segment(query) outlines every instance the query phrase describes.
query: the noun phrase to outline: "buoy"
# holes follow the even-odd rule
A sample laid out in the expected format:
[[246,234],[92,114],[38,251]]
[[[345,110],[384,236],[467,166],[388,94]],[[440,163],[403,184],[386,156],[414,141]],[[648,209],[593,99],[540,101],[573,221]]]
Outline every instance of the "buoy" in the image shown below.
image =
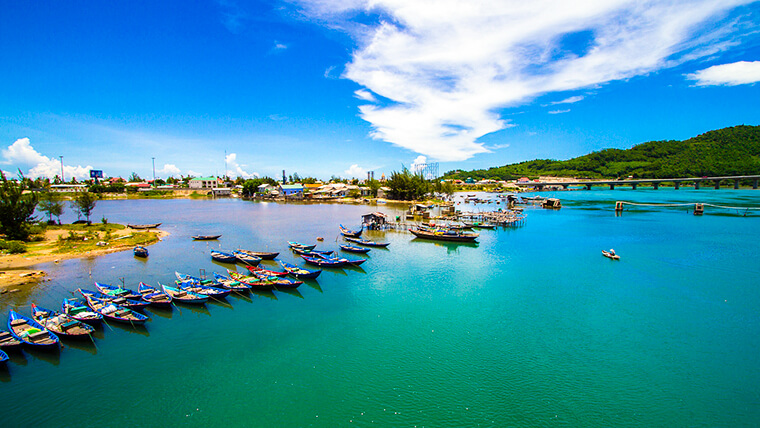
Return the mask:
[[697,203],[695,204],[694,213],[692,214],[697,215],[702,215],[704,212],[704,205],[701,203]]
[[317,239],[316,237],[317,241],[324,241],[324,238],[322,237],[317,237]]
[[624,205],[622,201],[618,201],[616,202],[615,211],[623,211],[623,205]]

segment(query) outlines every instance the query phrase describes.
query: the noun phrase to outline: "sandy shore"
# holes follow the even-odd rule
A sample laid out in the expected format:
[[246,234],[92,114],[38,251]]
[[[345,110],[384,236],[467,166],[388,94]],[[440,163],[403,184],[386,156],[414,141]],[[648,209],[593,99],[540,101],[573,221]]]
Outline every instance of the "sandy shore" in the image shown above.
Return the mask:
[[[40,270],[31,268],[42,263],[57,262],[68,259],[95,257],[115,252],[133,250],[133,245],[120,243],[119,240],[114,239],[106,246],[84,252],[64,253],[54,253],[52,247],[39,250],[33,250],[28,254],[0,254],[0,292],[4,292],[11,288],[25,284],[38,282],[45,279],[46,273]],[[57,240],[58,236],[68,234],[66,230],[47,230],[43,242],[49,243]],[[129,235],[135,231],[128,229],[123,229],[113,233],[114,238]],[[170,234],[165,231],[151,228],[151,232],[157,233],[159,242]]]

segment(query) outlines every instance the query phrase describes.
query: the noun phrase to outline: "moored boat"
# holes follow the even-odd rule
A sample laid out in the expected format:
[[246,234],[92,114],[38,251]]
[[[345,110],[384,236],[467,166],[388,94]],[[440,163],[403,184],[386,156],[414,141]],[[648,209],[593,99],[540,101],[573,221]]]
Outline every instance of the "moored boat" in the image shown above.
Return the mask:
[[129,299],[122,297],[117,297],[98,292],[93,291],[79,288],[81,289],[77,289],[83,297],[91,296],[121,306],[131,309],[141,309],[148,305],[149,303],[143,300],[141,295],[138,299]]
[[245,253],[259,258],[265,260],[272,260],[276,258],[279,254],[279,252],[263,252],[238,249],[239,252]]
[[97,290],[106,295],[114,297],[122,297],[127,299],[138,300],[141,298],[141,294],[132,290],[116,286],[95,282],[95,286]]
[[408,230],[418,238],[434,240],[457,242],[474,242],[479,235],[478,233],[469,233],[451,230],[429,229],[419,227],[415,229],[411,228]]
[[219,234],[221,235],[198,235],[192,236],[192,239],[195,240],[215,240],[221,237],[223,235]]
[[95,329],[91,326],[75,319],[67,315],[53,310],[42,308],[32,302],[31,309],[32,318],[47,329],[59,336],[72,337],[89,337]]
[[246,284],[223,275],[216,272],[214,272],[213,275],[216,282],[220,287],[232,290],[232,291],[240,293],[250,291],[251,287]]
[[[195,281],[185,281],[179,280],[174,283],[178,288],[182,290],[205,295],[210,298],[219,299],[224,298],[230,294],[232,290],[209,285],[205,285]],[[215,286],[217,285],[214,281]]]
[[325,255],[327,256],[331,255],[335,252],[331,250],[307,250],[299,248],[291,248],[291,250],[295,253],[299,255],[308,255],[313,256],[317,254],[321,255]]
[[9,357],[4,351],[0,350],[0,363],[5,364],[9,359]]
[[127,224],[127,227],[133,229],[150,229],[159,227],[162,223],[155,223],[153,224]]
[[244,264],[254,266],[258,265],[262,259],[256,256],[251,255],[240,251],[233,251],[232,253],[238,261]]
[[348,237],[344,237],[344,239],[348,240],[348,241],[356,243],[360,245],[372,247],[386,247],[391,243],[382,243],[370,240]]
[[58,348],[60,343],[58,337],[53,333],[31,318],[27,317],[13,310],[9,310],[8,328],[13,337],[26,344],[36,348],[45,349]]
[[135,246],[133,250],[133,252],[134,256],[139,257],[145,258],[149,256],[148,250],[146,247],[142,246]]
[[209,298],[209,296],[196,293],[167,285],[163,285],[159,283],[159,285],[163,291],[165,293],[171,297],[173,301],[190,304],[202,304],[206,302]]
[[220,251],[214,250],[210,250],[211,258],[216,261],[224,263],[236,263],[237,259],[235,255],[228,253]]
[[137,290],[142,295],[141,299],[147,302],[152,305],[157,306],[167,306],[171,305],[172,297],[168,294],[160,290],[159,288],[151,286],[141,281],[138,285]]
[[301,255],[301,256],[307,263],[321,267],[335,268],[344,266],[347,262],[342,260],[336,259],[329,259],[315,256]]
[[92,325],[98,324],[102,321],[103,317],[101,314],[91,310],[87,304],[79,299],[73,298],[65,298],[62,303],[62,312],[79,321]]
[[133,310],[105,300],[92,296],[86,295],[85,299],[89,307],[93,310],[101,314],[105,319],[123,323],[135,324],[144,324],[148,319],[148,317]]
[[358,238],[362,234],[363,228],[363,224],[362,226],[358,231],[354,231],[346,228],[341,224],[340,223],[339,228],[340,230],[342,235],[350,237]]
[[253,276],[246,276],[239,273],[228,270],[229,277],[250,286],[250,287],[254,289],[267,290],[271,290],[275,285],[270,281]]
[[10,332],[4,330],[0,330],[0,348],[14,348],[19,346],[23,343],[14,337]]
[[252,274],[255,273],[261,273],[269,276],[282,277],[287,276],[289,272],[275,271],[261,268],[261,267],[248,266],[247,268]]
[[604,256],[613,260],[620,260],[620,256],[619,255],[615,253],[615,251],[611,249],[610,251],[602,250],[602,253]]
[[290,248],[296,248],[304,250],[313,250],[316,246],[316,244],[312,245],[308,245],[292,241],[288,241],[288,244]]
[[305,269],[278,259],[278,263],[285,269],[287,273],[299,279],[315,279],[320,275],[322,271],[321,269],[313,270]]
[[260,273],[252,272],[253,276],[257,278],[271,282],[276,288],[296,288],[302,284],[303,284],[303,281],[297,280],[295,281],[284,277],[280,277],[270,276]]
[[348,251],[346,252],[365,254],[371,250],[370,248],[365,248],[349,245],[345,245],[341,244],[340,247],[343,251]]

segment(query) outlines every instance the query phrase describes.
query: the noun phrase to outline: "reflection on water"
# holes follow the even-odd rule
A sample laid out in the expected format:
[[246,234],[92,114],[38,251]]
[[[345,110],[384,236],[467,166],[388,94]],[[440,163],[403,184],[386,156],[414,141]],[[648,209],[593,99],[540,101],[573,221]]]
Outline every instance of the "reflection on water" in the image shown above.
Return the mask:
[[125,331],[129,333],[140,335],[147,337],[150,335],[148,330],[145,325],[136,324],[124,323],[108,320],[104,320],[105,324],[115,330],[120,330]]
[[171,319],[173,315],[172,307],[174,307],[170,305],[168,306],[148,306],[147,308],[150,314],[158,316],[167,319]]
[[72,348],[78,350],[84,351],[92,355],[97,354],[97,347],[92,338],[88,337],[76,338],[70,338],[62,336],[58,336],[61,340],[61,344],[62,348]]
[[58,366],[60,363],[61,350],[58,346],[47,350],[37,349],[27,347],[23,350],[35,359],[48,363],[54,366]]
[[287,294],[303,299],[303,295],[299,292],[297,288],[278,288],[275,290],[282,293]]

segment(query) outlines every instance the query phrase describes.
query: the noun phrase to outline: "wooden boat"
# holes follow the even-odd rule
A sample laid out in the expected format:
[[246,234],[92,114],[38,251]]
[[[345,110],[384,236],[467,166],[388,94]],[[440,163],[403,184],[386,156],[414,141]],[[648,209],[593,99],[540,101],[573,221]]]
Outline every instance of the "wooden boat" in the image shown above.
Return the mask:
[[10,309],[8,321],[8,328],[13,337],[27,345],[37,348],[44,349],[58,348],[60,343],[59,338],[36,321],[30,318],[20,314]]
[[363,229],[363,224],[362,227],[357,231],[353,231],[344,227],[341,223],[339,226],[342,235],[345,236],[357,238],[362,235]]
[[602,253],[604,256],[613,260],[620,260],[620,256],[619,255],[614,253],[614,251],[610,251],[602,250]]
[[19,346],[23,343],[14,337],[10,332],[4,330],[0,330],[0,348],[14,348]]
[[315,279],[320,275],[322,271],[321,269],[313,270],[304,269],[292,264],[280,260],[277,262],[285,269],[287,273],[301,280],[306,279]]
[[365,248],[349,245],[339,245],[342,250],[345,251],[353,253],[358,253],[365,254],[371,250],[370,248]]
[[173,301],[190,304],[202,304],[206,302],[209,298],[209,296],[200,294],[185,290],[180,289],[176,287],[172,287],[167,285],[163,285],[159,283],[159,285],[163,291],[165,293],[171,297]]
[[495,229],[496,225],[480,222],[475,222],[469,223],[465,222],[464,224],[469,227],[471,228],[488,229]]
[[344,239],[348,240],[348,241],[356,243],[360,245],[372,247],[386,247],[391,243],[381,243],[369,240],[357,238],[348,237],[344,237]]
[[418,228],[414,229],[409,229],[410,232],[419,238],[434,240],[457,242],[474,242],[479,235],[478,233],[470,233],[448,230]]
[[228,270],[228,273],[231,278],[235,280],[243,283],[255,289],[270,290],[276,286],[272,282],[264,279],[258,278],[254,276],[247,276]]
[[133,250],[133,252],[136,257],[140,257],[144,258],[148,257],[149,253],[147,248],[143,246],[135,246]]
[[118,286],[114,286],[106,284],[95,282],[95,286],[97,290],[106,295],[114,297],[120,297],[128,299],[137,300],[141,300],[141,294],[129,289],[122,288]]
[[99,313],[92,311],[86,303],[74,298],[63,299],[62,308],[62,312],[76,320],[92,325],[96,325],[102,322],[103,316]]
[[133,229],[150,229],[159,227],[162,223],[155,223],[153,224],[127,224],[127,227]]
[[101,314],[105,319],[123,323],[135,324],[144,324],[148,319],[148,317],[133,310],[108,301],[91,296],[85,296],[88,306],[93,310]]
[[261,273],[269,276],[282,277],[287,276],[289,272],[275,271],[264,269],[260,267],[248,266],[247,268],[252,274],[257,273]]
[[9,359],[9,357],[4,351],[0,350],[0,363],[3,364],[7,363],[7,362]]
[[316,243],[315,245],[307,245],[300,243],[292,241],[288,241],[288,244],[290,248],[296,248],[304,250],[312,250],[316,247]]
[[215,272],[213,274],[216,281],[221,287],[226,288],[239,293],[244,292],[249,292],[252,287],[247,284],[241,282]]
[[[205,295],[211,298],[220,299],[228,296],[231,292],[231,290],[208,285],[205,285],[193,280],[187,281],[178,280],[174,283],[178,288],[182,290]],[[214,281],[215,286],[217,285]]]
[[259,279],[268,281],[272,283],[276,288],[296,288],[304,282],[299,280],[295,281],[284,277],[269,276],[261,273],[252,272],[255,277]]
[[221,237],[223,235],[219,234],[221,235],[198,235],[192,236],[193,240],[215,240]]
[[344,266],[347,262],[342,260],[336,259],[327,259],[320,257],[315,256],[301,255],[301,256],[307,263],[321,267],[325,267],[332,268]]
[[328,255],[328,256],[334,253],[334,251],[330,250],[306,250],[298,248],[291,248],[291,250],[295,253],[299,255],[312,255],[312,256],[316,254],[324,255]]
[[232,253],[239,262],[249,265],[255,266],[260,263],[262,259],[256,256],[245,253],[238,251],[233,251]]
[[212,260],[219,262],[226,263],[236,263],[237,259],[235,255],[228,253],[215,250],[210,250]]
[[41,324],[48,330],[59,336],[63,336],[75,338],[88,337],[95,329],[91,326],[82,322],[72,318],[68,315],[40,307],[32,302],[31,309],[32,318]]
[[117,297],[94,291],[82,289],[77,289],[80,293],[85,298],[89,296],[131,309],[141,309],[148,305],[149,303],[143,300],[141,295],[138,299],[129,299],[122,297]]
[[279,254],[279,252],[262,252],[239,249],[237,251],[254,256],[264,260],[272,260],[276,258]]
[[168,294],[155,287],[148,285],[143,282],[139,282],[137,290],[142,295],[141,299],[145,301],[154,306],[167,306],[171,305],[172,301],[172,297]]

